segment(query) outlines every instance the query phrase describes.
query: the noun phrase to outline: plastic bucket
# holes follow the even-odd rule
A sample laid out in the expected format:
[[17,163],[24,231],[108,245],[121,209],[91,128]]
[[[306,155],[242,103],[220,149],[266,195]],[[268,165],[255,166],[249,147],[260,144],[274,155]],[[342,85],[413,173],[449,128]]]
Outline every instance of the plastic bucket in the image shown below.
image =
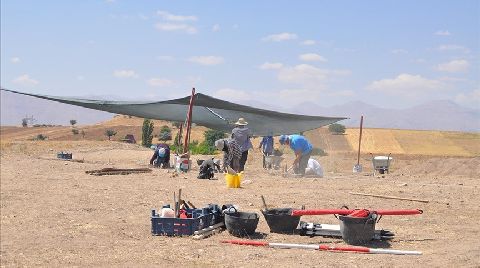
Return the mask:
[[277,208],[279,209],[260,210],[265,218],[270,229],[270,232],[275,233],[284,233],[289,234],[293,234],[298,225],[300,220],[300,216],[291,216],[292,208]]
[[254,234],[257,227],[259,221],[259,217],[257,213],[237,212],[232,213],[225,213],[225,224],[226,228],[230,234],[235,235],[233,236],[241,237]]
[[189,170],[190,166],[190,161],[188,158],[184,158],[177,156],[175,158],[175,168],[177,171],[178,172],[186,172]]
[[374,236],[376,219],[378,214],[372,213],[366,217],[357,217],[345,216],[339,215],[340,225],[340,230],[342,235],[342,239],[347,243],[353,245],[360,245],[365,244],[372,240]]
[[243,173],[237,173],[237,175],[234,175],[226,173],[225,176],[226,184],[228,188],[240,188],[241,184],[241,180],[242,180]]

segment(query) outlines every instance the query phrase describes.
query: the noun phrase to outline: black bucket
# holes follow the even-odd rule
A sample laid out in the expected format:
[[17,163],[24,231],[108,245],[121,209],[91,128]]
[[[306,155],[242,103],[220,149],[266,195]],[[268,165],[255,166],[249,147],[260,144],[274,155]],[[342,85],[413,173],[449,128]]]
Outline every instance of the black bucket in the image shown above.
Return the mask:
[[259,217],[257,213],[238,212],[236,211],[232,213],[225,213],[225,225],[230,234],[235,235],[233,236],[241,237],[254,234],[257,227],[259,221]]
[[277,209],[261,210],[261,211],[265,218],[270,229],[270,232],[274,233],[278,233],[293,234],[298,225],[300,220],[300,216],[291,216],[292,208],[279,208]]
[[347,243],[351,245],[360,245],[365,244],[372,240],[374,236],[375,230],[375,225],[377,217],[377,214],[371,213],[366,217],[355,217],[345,216],[339,215],[340,225],[340,230],[342,235],[342,239]]

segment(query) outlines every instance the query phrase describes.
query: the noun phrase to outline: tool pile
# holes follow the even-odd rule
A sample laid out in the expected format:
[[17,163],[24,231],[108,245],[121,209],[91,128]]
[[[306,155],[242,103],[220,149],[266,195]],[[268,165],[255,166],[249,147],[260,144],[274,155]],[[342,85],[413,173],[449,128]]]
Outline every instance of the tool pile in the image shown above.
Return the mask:
[[[424,212],[419,209],[393,210],[353,209],[344,208],[340,209],[315,209],[271,208],[267,207],[264,197],[262,195],[263,208],[262,212],[272,233],[296,234],[302,236],[321,236],[337,238],[342,238],[348,245],[356,245],[356,247],[347,246],[311,245],[276,243],[269,243],[264,241],[244,240],[226,240],[221,242],[240,245],[265,246],[279,248],[295,248],[347,252],[406,255],[421,255],[420,251],[411,251],[370,248],[366,247],[358,247],[358,245],[365,245],[374,240],[381,240],[385,241],[393,239],[395,234],[388,230],[376,230],[375,225],[383,216],[392,215],[418,215]],[[152,234],[157,235],[179,236],[192,235],[194,239],[202,239],[217,233],[226,228],[231,235],[239,237],[250,237],[255,233],[259,219],[258,213],[249,212],[241,212],[233,205],[223,205],[221,209],[218,205],[210,204],[198,210],[191,202],[182,200],[180,188],[177,199],[174,192],[174,210],[168,205],[163,206],[160,216],[152,209]],[[330,224],[312,223],[300,221],[300,217],[306,215],[333,215],[339,220],[340,224]]]

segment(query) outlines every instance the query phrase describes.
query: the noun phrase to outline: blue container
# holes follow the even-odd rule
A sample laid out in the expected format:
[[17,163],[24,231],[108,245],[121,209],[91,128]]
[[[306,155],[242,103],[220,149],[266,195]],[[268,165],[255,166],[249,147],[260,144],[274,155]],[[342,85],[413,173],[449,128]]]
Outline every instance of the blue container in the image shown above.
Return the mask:
[[211,208],[219,207],[216,205],[211,205],[214,207],[209,206],[201,209],[186,209],[186,215],[192,218],[164,218],[160,217],[158,213],[154,210],[152,210],[151,219],[152,226],[151,231],[152,235],[180,236],[184,236],[193,235],[195,231],[200,230],[207,227],[218,223],[224,221],[219,209],[213,212]]

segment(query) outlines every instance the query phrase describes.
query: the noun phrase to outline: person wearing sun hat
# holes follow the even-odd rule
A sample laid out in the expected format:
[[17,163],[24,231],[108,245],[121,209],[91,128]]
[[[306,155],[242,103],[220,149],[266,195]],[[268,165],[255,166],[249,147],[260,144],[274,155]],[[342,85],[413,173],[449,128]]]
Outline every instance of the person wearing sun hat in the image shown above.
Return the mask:
[[242,154],[240,160],[240,172],[244,170],[245,164],[247,160],[248,156],[248,150],[252,148],[253,148],[253,146],[250,139],[252,135],[248,127],[247,128],[248,122],[243,118],[239,118],[237,122],[235,123],[236,127],[232,130],[232,134],[231,137],[236,141],[240,148],[241,154]]
[[305,170],[308,164],[308,161],[310,157],[313,147],[310,143],[304,136],[300,135],[281,135],[279,139],[280,144],[284,145],[288,145],[294,152],[296,157],[290,169],[293,167],[295,174],[305,175]]

